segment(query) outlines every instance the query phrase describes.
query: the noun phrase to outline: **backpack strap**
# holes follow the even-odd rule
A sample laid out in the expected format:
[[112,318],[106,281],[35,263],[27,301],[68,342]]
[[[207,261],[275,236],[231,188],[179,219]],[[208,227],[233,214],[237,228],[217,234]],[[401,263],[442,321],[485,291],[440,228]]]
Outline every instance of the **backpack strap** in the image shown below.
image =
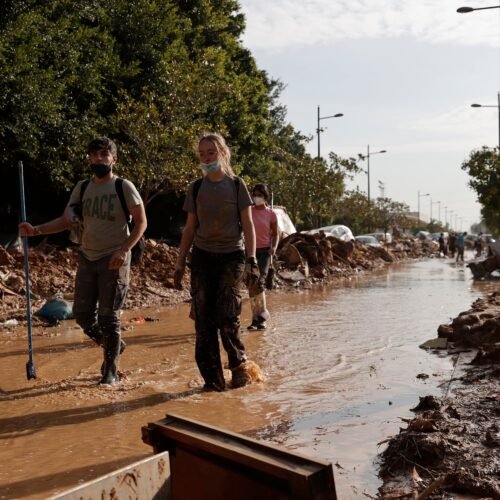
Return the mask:
[[194,203],[195,213],[196,215],[197,211],[197,203],[196,203],[199,190],[201,186],[203,179],[204,178],[199,178],[194,182],[193,187],[192,194]]
[[83,202],[83,196],[87,187],[88,187],[90,181],[91,180],[87,179],[83,181],[80,187],[80,204],[84,203]]
[[132,230],[132,225],[130,213],[127,206],[125,199],[123,188],[123,179],[117,176],[115,183],[115,188],[126,219],[129,230]]

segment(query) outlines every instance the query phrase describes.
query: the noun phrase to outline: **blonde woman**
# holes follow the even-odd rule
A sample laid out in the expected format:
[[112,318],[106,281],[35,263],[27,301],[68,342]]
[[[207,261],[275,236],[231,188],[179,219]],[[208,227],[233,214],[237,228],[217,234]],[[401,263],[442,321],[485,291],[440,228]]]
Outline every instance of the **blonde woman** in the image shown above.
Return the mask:
[[180,286],[186,263],[186,257],[192,245],[191,268],[191,292],[196,334],[195,358],[207,390],[223,391],[225,386],[218,339],[218,331],[228,358],[228,365],[232,372],[232,387],[245,386],[250,380],[246,363],[245,348],[240,338],[241,286],[245,272],[252,276],[259,276],[255,255],[255,233],[251,215],[252,200],[243,180],[235,176],[230,164],[230,151],[223,137],[215,132],[203,135],[198,144],[198,154],[203,177],[190,185],[183,208],[187,213],[187,220],[182,236],[174,278],[176,286]]

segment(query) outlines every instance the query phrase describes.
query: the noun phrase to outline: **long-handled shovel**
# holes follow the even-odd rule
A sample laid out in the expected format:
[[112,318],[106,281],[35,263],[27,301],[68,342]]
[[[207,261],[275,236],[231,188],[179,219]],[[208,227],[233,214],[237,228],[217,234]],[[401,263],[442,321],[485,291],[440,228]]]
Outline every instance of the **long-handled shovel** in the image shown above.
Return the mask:
[[[27,313],[28,329],[28,347],[29,359],[26,365],[27,380],[36,379],[35,367],[33,361],[32,325],[31,316],[30,291],[29,269],[28,258],[28,237],[23,235],[24,262],[25,270]],[[21,218],[23,223],[26,222],[25,197],[24,196],[24,184],[23,165],[22,161],[18,161],[20,189],[21,211]]]

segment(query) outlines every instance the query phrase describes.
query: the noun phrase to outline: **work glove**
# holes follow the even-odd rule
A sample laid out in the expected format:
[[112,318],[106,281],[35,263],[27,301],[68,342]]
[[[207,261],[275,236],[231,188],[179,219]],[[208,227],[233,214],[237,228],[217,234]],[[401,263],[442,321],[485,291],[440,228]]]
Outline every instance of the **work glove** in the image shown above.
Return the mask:
[[255,257],[246,257],[245,268],[244,280],[245,284],[249,290],[256,288],[260,277],[260,272]]
[[174,285],[176,289],[181,290],[183,289],[182,279],[185,271],[185,259],[183,259],[179,258],[177,261],[174,273]]

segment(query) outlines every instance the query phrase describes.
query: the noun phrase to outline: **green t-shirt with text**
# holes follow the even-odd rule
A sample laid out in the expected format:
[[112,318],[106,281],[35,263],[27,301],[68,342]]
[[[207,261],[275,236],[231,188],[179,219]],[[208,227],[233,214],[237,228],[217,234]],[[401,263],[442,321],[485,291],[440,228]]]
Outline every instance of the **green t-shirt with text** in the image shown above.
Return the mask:
[[[129,236],[129,231],[125,215],[118,196],[115,185],[117,177],[113,176],[110,180],[100,184],[90,181],[85,190],[82,201],[83,229],[81,251],[86,258],[93,261],[112,254],[119,249]],[[142,200],[135,186],[129,180],[123,180],[123,191],[126,204],[129,209],[142,204]],[[79,204],[81,185],[83,181],[79,181],[71,193],[68,206]]]

